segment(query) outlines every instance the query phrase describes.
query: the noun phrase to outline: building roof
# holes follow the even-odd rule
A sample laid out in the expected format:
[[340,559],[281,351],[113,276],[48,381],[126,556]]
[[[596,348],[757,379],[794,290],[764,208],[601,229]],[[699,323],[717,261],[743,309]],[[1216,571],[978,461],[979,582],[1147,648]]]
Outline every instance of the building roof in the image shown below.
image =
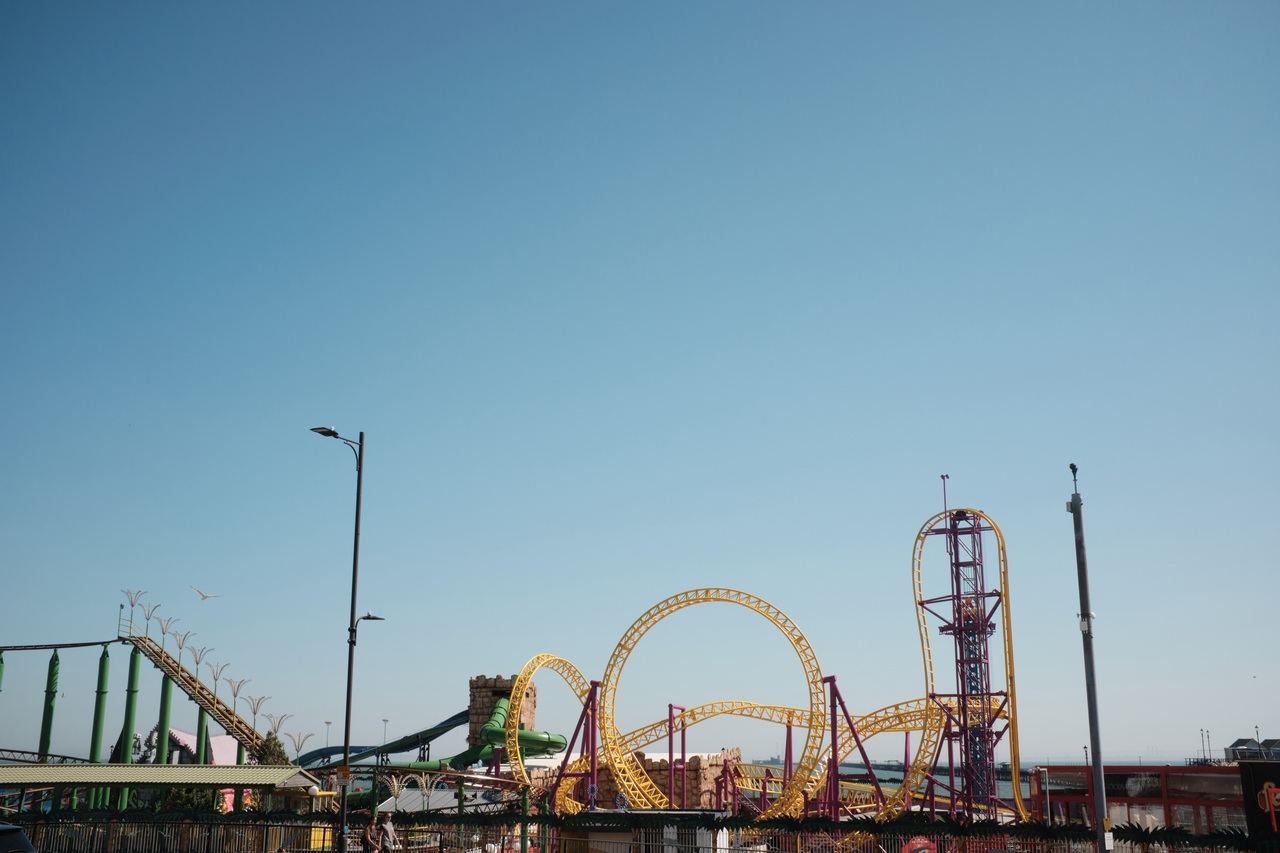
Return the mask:
[[303,788],[318,784],[318,779],[300,768],[290,765],[240,765],[224,766],[204,765],[86,764],[24,764],[0,765],[0,788],[16,788],[58,785],[88,785],[146,787],[181,786]]

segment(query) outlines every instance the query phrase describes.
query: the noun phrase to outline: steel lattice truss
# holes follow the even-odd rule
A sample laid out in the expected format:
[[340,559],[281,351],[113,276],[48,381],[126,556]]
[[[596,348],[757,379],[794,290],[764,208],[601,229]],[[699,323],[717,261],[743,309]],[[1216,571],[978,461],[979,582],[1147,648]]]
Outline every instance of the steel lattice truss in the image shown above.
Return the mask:
[[[935,690],[928,621],[929,609],[922,590],[921,559],[924,541],[932,529],[957,511],[943,512],[926,522],[917,538],[913,555],[913,577],[924,672],[925,697],[893,704],[864,715],[834,719],[835,709],[829,707],[826,686],[814,649],[793,621],[777,607],[750,593],[724,588],[698,588],[679,593],[652,606],[630,626],[617,643],[599,682],[590,682],[571,662],[552,654],[538,654],[525,665],[512,688],[506,726],[507,758],[516,782],[530,785],[518,743],[520,711],[526,689],[538,669],[549,669],[561,675],[585,709],[579,725],[598,730],[599,746],[586,737],[581,755],[562,767],[562,776],[589,776],[598,762],[607,765],[630,808],[668,808],[669,800],[634,756],[639,749],[720,714],[745,717],[802,729],[806,732],[799,758],[786,778],[770,777],[762,765],[739,765],[736,783],[740,790],[768,796],[760,819],[802,814],[805,802],[819,796],[827,780],[831,735],[837,740],[836,766],[870,737],[891,731],[916,736],[914,757],[897,789],[882,792],[868,785],[844,781],[839,783],[839,800],[846,809],[890,817],[910,808],[925,788],[940,783],[934,771],[944,738],[953,737],[958,719],[992,732],[998,725],[1007,727],[1014,779],[1019,772],[1006,558],[1003,536],[990,518],[975,509],[962,510],[990,527],[998,543],[1000,584],[990,595],[998,602],[986,616],[1000,619],[1003,628],[1005,689],[996,702],[988,695],[944,695]],[[728,603],[744,607],[771,622],[790,643],[805,674],[810,702],[806,709],[732,700],[706,703],[624,734],[616,726],[615,702],[624,664],[649,630],[681,609],[709,603]],[[573,785],[559,785],[555,792],[555,810],[573,814],[587,806],[572,795]],[[1021,819],[1028,817],[1016,784],[1013,809]]]

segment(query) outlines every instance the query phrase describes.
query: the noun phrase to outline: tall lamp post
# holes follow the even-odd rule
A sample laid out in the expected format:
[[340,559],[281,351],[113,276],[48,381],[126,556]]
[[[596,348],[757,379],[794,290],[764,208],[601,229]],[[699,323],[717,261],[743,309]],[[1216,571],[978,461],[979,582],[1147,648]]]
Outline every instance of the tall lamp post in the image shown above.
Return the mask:
[[[1073,479],[1073,492],[1066,508],[1073,518],[1080,605],[1079,625],[1082,636],[1083,652],[1086,681],[1086,694],[1090,739],[1093,748],[1092,767],[1092,780],[1096,850],[1100,853],[1113,851],[1113,839],[1107,808],[1100,741],[1098,707],[1093,647],[1093,620],[1095,615],[1090,608],[1087,562],[1082,515],[1082,501],[1076,480],[1078,467],[1073,463],[1069,466]],[[1085,745],[1085,763],[1089,765],[1089,747]]]
[[347,808],[351,738],[351,717],[354,659],[357,636],[358,622],[365,619],[381,620],[370,613],[365,616],[357,617],[357,600],[364,442],[364,431],[360,432],[358,443],[341,436],[333,427],[316,427],[310,430],[322,436],[337,439],[347,445],[355,455],[357,475],[351,588],[348,634],[348,649],[343,746],[343,767],[344,779],[340,787],[340,825],[337,850],[341,853],[347,853]]

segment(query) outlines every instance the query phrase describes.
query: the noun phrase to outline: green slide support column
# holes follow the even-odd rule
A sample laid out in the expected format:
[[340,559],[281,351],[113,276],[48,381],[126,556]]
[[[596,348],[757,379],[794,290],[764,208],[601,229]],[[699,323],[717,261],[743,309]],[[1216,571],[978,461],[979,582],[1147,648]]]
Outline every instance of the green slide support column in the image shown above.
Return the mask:
[[169,743],[170,719],[173,682],[166,674],[163,678],[160,701],[155,764],[167,764],[169,755]]
[[201,765],[206,764],[206,744],[208,728],[208,718],[207,713],[202,707],[199,712],[197,731],[197,746],[195,763]]
[[[233,801],[233,810],[237,812],[241,811],[243,807],[243,790],[238,788],[234,790]],[[242,743],[237,745],[237,758],[236,762],[237,766],[245,764],[245,749]]]
[[459,849],[466,849],[464,842],[464,836],[465,828],[462,823],[461,818],[464,814],[465,794],[465,784],[460,778],[458,782],[457,797],[459,821],[457,837],[457,845]]
[[58,653],[55,648],[49,661],[44,708],[43,712],[39,745],[39,754],[42,760],[47,758],[50,746],[53,720],[58,684],[58,677],[60,666]]
[[[540,824],[539,837],[540,849],[543,853],[547,853],[550,847],[549,831],[549,827],[545,822]],[[550,803],[548,797],[544,795],[542,799],[542,814],[549,814]]]
[[[89,757],[90,763],[101,763],[101,752],[108,685],[109,663],[108,647],[105,643],[99,661],[97,688]],[[94,788],[89,790],[89,809],[100,808],[105,789]]]
[[521,811],[523,819],[521,825],[521,853],[528,853],[528,820],[530,812],[529,796],[530,790],[527,786],[522,789],[521,798]]
[[[136,716],[136,707],[138,691],[141,651],[135,646],[131,654],[126,695],[126,704],[125,715],[120,738],[120,763],[133,764],[132,749]],[[130,791],[126,786],[119,790],[118,809],[123,812],[128,809]]]

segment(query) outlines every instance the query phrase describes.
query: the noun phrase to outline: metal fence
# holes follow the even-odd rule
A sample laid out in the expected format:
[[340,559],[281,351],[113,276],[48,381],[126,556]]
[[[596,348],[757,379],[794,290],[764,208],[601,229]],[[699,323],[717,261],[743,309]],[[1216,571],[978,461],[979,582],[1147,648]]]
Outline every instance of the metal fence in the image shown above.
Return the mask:
[[143,820],[78,821],[62,819],[54,820],[16,816],[9,819],[22,827],[39,853],[274,853],[282,848],[289,851],[327,850],[331,846],[332,826],[328,823],[278,822],[205,822],[194,820],[173,821]]
[[[398,825],[399,853],[551,853],[1098,853],[1093,840],[1046,840],[1009,835],[963,836],[927,833],[910,834],[851,832],[767,832],[749,829],[697,829],[690,827],[666,827],[593,834],[551,831],[531,825],[525,835],[519,826]],[[327,820],[218,820],[150,818],[80,819],[42,815],[15,815],[9,819],[23,827],[38,853],[262,853],[334,850],[333,825]],[[1117,841],[1113,853],[1223,853],[1221,846],[1142,844]],[[354,830],[347,844],[351,853],[368,853]]]

